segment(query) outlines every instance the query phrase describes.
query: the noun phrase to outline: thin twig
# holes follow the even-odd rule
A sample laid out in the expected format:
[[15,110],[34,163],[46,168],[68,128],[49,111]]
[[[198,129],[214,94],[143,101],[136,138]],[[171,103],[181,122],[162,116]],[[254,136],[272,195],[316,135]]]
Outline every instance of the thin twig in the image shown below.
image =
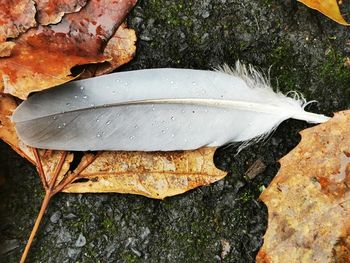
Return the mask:
[[42,203],[38,216],[36,219],[34,226],[32,230],[24,251],[20,259],[20,263],[24,263],[26,259],[34,239],[38,230],[43,217],[47,209],[49,203],[51,199],[57,192],[53,191],[55,186],[56,181],[59,174],[66,159],[67,152],[63,151],[60,160],[55,170],[53,177],[48,186],[46,181],[46,177],[43,169],[40,157],[38,150],[35,148],[33,149],[40,177],[45,183],[43,183],[45,190],[45,196]]
[[54,188],[57,178],[61,171],[64,163],[66,159],[67,153],[66,151],[63,151],[59,162],[55,170],[55,172],[49,184],[49,191],[51,192]]
[[87,161],[85,165],[83,165],[76,171],[72,172],[69,176],[65,177],[53,191],[53,194],[55,194],[62,191],[65,187],[71,183],[80,176],[81,172],[85,170],[97,157],[97,155],[95,155]]
[[51,196],[49,192],[46,192],[42,205],[37,218],[36,219],[34,226],[32,230],[29,238],[24,251],[21,257],[20,262],[20,263],[24,263],[25,261],[31,246],[35,236],[37,232],[44,214],[48,206],[50,200],[52,196]]
[[40,155],[37,148],[31,148],[33,149],[34,157],[35,155],[36,164],[39,175],[40,178],[42,183],[45,190],[45,192],[48,188],[48,185],[46,179],[45,172],[44,172],[41,160]]

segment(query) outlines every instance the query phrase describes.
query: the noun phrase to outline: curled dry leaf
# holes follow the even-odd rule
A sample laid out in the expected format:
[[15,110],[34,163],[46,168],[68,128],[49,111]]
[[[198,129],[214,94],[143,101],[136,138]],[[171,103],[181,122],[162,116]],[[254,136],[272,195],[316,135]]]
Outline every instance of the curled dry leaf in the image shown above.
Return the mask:
[[13,38],[17,37],[21,33],[26,31],[30,28],[36,26],[35,13],[36,15],[35,2],[32,0],[0,0],[0,42],[4,42],[9,38]]
[[[100,152],[95,157],[87,155],[84,157],[77,169],[81,173],[62,191],[71,193],[102,192],[107,192],[128,193],[142,195],[147,197],[159,199],[183,193],[194,188],[212,183],[221,179],[227,174],[216,168],[213,162],[213,156],[216,148],[203,148],[195,151],[159,152],[152,153],[148,152]],[[83,183],[79,179],[85,179]],[[81,166],[85,167],[82,171]]]
[[15,40],[16,44],[10,57],[1,59],[0,68],[0,75],[4,81],[0,85],[0,91],[11,94],[25,100],[29,93],[46,89],[66,82],[74,78],[71,74],[71,68],[77,65],[102,62],[111,59],[104,56],[102,52],[107,42],[113,35],[129,11],[135,4],[137,0],[124,0],[120,1],[108,0],[92,0],[79,12],[66,15],[59,24],[50,26],[40,26],[25,33]]
[[287,256],[289,262],[350,262],[350,187],[350,110],[337,113],[329,122],[301,131],[302,139],[298,146],[282,159],[280,170],[269,186],[262,194],[260,198],[267,206],[269,215],[267,232],[264,237],[264,244],[257,256],[257,262],[284,262]]
[[48,0],[44,1],[40,0],[35,0],[37,9],[38,10],[37,15],[37,19],[40,25],[44,25],[55,24],[61,21],[64,14],[78,12],[86,4],[87,0]]
[[349,23],[347,23],[341,14],[340,11],[337,0],[297,0],[300,2],[304,4],[310,8],[314,9],[320,12],[336,22],[343,25],[349,26]]

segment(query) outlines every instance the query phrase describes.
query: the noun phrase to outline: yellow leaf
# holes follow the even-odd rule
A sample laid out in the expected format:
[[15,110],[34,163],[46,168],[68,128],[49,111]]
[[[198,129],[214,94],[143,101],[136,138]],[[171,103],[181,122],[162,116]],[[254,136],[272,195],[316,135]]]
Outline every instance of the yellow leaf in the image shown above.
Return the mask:
[[[194,151],[160,152],[100,152],[93,160],[64,190],[64,192],[77,193],[82,193],[111,192],[137,194],[152,198],[159,199],[183,193],[197,187],[210,184],[223,178],[227,174],[216,168],[213,162],[213,156],[215,152],[215,148],[204,148]],[[80,166],[84,165],[93,156],[85,156],[81,162]],[[84,182],[78,182],[83,178]],[[78,166],[77,171],[81,168]]]
[[280,170],[267,189],[261,194],[260,199],[268,206],[268,228],[264,238],[264,244],[257,256],[257,262],[286,262],[286,256],[289,263],[298,262],[350,262],[350,199],[350,110],[337,113],[329,122],[301,131],[302,139],[298,146],[280,160],[281,166]]
[[320,12],[336,22],[343,25],[349,26],[350,24],[348,24],[342,16],[340,12],[338,4],[336,0],[297,0],[300,2],[304,4],[310,8],[314,9]]

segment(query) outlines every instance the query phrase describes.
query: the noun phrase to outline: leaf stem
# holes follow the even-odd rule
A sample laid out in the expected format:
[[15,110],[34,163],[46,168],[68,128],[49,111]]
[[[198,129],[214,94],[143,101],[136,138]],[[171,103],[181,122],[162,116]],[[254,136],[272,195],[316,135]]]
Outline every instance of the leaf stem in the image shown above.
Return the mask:
[[38,170],[41,180],[42,178],[43,185],[45,189],[45,196],[42,203],[40,210],[29,238],[23,253],[20,260],[20,263],[24,263],[26,259],[34,239],[46,210],[51,199],[51,198],[58,192],[54,191],[56,181],[65,161],[67,156],[67,152],[63,151],[59,162],[56,168],[52,179],[49,184],[47,183],[45,173],[43,169],[42,164],[38,151],[35,147],[33,150],[35,157]]
[[50,191],[47,191],[44,198],[41,208],[35,222],[34,226],[32,230],[29,238],[24,251],[21,257],[20,262],[20,263],[24,263],[25,261],[31,246],[35,236],[37,232],[44,214],[48,206],[50,200],[52,196],[49,192]]

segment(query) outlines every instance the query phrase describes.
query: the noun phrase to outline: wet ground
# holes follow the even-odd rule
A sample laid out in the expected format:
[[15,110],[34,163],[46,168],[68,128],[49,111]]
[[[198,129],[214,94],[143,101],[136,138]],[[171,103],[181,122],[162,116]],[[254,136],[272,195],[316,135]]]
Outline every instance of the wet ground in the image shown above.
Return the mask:
[[[291,120],[283,123],[268,140],[248,148],[236,156],[234,146],[218,150],[215,161],[218,167],[227,171],[229,176],[215,184],[197,189],[185,194],[159,201],[137,196],[113,194],[95,194],[79,195],[59,194],[53,199],[43,221],[38,235],[31,250],[28,262],[237,262],[253,262],[256,254],[263,242],[262,238],[267,226],[267,209],[257,198],[278,171],[278,159],[289,152],[300,140],[299,131],[310,126],[305,123]],[[250,63],[266,73],[271,65],[271,80],[274,86],[285,92],[292,90],[300,91],[310,100],[319,100],[319,105],[312,104],[310,110],[327,114],[350,107],[350,71],[344,64],[345,58],[350,56],[350,29],[343,27],[294,1],[268,0],[223,0],[181,1],[149,0],[140,2],[129,17],[129,25],[137,31],[139,38],[136,59],[122,70],[157,67],[186,67],[200,69],[208,69],[226,63],[233,66],[237,59]],[[17,262],[24,247],[39,209],[44,194],[34,167],[14,153],[9,147],[0,143],[0,165],[6,181],[0,188],[0,262]],[[261,173],[250,179],[246,172],[255,162],[261,162],[266,166]],[[350,4],[344,1],[343,12],[348,14],[350,21]]]

